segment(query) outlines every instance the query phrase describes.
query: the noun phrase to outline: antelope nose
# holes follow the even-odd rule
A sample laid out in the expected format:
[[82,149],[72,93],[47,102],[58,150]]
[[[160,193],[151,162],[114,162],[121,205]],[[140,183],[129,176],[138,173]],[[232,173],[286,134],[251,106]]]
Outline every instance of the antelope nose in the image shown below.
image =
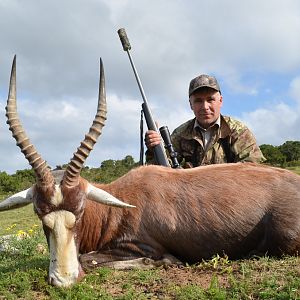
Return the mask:
[[57,278],[50,276],[48,279],[49,284],[53,286],[59,287],[63,285],[61,281],[57,280]]

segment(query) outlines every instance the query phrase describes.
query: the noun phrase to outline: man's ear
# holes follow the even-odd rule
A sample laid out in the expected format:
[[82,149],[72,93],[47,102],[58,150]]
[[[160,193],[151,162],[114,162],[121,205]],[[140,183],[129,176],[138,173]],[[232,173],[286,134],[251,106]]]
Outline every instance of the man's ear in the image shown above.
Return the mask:
[[193,110],[193,107],[190,99],[189,98],[189,102],[191,110]]

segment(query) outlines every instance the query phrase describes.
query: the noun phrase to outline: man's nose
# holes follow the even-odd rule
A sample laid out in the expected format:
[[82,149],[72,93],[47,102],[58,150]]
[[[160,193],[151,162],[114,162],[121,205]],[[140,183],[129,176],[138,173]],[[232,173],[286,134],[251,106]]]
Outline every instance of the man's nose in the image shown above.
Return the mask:
[[207,110],[205,109],[209,109],[209,103],[207,101],[203,101],[201,104],[201,108]]

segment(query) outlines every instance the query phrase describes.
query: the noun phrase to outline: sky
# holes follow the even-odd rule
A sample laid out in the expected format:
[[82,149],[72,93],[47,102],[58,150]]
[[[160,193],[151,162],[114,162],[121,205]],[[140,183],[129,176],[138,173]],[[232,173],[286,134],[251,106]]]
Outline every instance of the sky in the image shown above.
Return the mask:
[[84,0],[46,0],[42,1],[0,0],[0,170],[11,174],[18,170],[31,168],[13,139],[6,123],[5,111],[12,58],[17,54],[17,99],[19,116],[27,134],[39,152],[52,168],[68,163],[91,125],[96,112],[99,75],[100,56],[104,62],[108,111],[106,124],[98,141],[86,162],[88,167],[99,167],[102,161],[109,159],[121,159],[130,154],[138,162],[140,147],[140,114],[142,98],[126,52],[122,48],[117,32],[118,28],[125,28],[132,48],[130,52],[136,67],[153,115],[159,126],[167,125],[171,133],[178,125],[194,117],[188,103],[188,86],[191,79],[201,74],[209,74],[218,78],[223,97],[222,113],[243,121],[254,132],[258,144],[280,145],[289,140],[300,140],[300,0],[213,0],[209,1],[197,0]]

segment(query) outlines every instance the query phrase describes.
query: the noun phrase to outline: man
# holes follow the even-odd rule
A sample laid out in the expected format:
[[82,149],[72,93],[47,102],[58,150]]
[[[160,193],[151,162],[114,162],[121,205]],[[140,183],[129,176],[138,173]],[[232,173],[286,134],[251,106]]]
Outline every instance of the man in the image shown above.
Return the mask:
[[[194,113],[195,117],[176,128],[171,136],[173,146],[177,154],[178,161],[185,168],[194,167],[202,165],[246,161],[259,163],[264,161],[265,159],[257,144],[254,136],[248,128],[241,122],[230,117],[221,115],[221,110],[223,99],[219,85],[215,77],[207,75],[201,75],[191,80],[189,87],[189,100],[190,106]],[[153,147],[160,143],[161,139],[160,135],[155,131],[147,130],[145,137],[145,142],[148,149],[146,153],[146,158],[147,162],[153,162]]]

